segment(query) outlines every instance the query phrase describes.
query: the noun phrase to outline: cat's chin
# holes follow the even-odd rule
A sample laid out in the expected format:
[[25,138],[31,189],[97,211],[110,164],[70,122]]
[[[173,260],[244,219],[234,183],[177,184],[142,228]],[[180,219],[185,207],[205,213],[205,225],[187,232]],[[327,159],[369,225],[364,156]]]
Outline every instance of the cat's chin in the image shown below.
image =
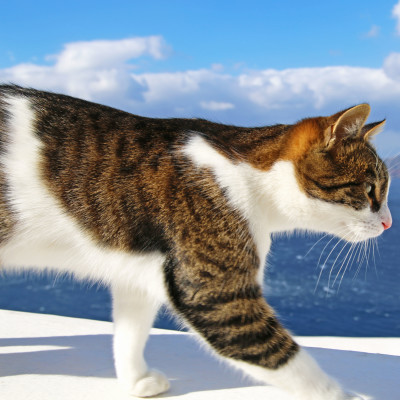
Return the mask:
[[379,237],[385,230],[390,228],[392,224],[392,218],[387,204],[384,204],[378,212],[373,212],[368,208],[363,209],[355,212],[348,212],[340,215],[340,221],[336,227],[337,231],[336,235],[347,242],[356,243],[364,242]]
[[347,224],[344,224],[346,228],[344,234],[341,230],[340,233],[335,235],[346,241],[352,243],[358,243],[365,242],[371,239],[374,239],[380,236],[384,231],[383,226],[371,226],[367,224],[355,224],[351,225]]
[[360,243],[365,242],[371,239],[375,239],[381,235],[384,231],[383,225],[379,224],[356,222],[351,223],[345,222],[333,224],[329,227],[324,227],[323,229],[313,228],[308,230],[321,233],[327,233],[349,243]]

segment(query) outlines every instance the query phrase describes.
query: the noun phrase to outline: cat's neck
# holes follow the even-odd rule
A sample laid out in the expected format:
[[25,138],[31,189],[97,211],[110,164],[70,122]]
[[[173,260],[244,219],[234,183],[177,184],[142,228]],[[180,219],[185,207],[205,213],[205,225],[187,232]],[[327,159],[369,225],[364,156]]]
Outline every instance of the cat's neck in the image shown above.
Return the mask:
[[277,159],[284,158],[290,136],[288,132],[292,126],[283,124],[253,128],[246,128],[212,124],[209,126],[201,126],[202,130],[199,130],[199,135],[216,150],[235,163],[244,162],[250,164],[259,169],[264,170],[270,169]]
[[309,198],[301,188],[296,177],[296,165],[306,151],[320,140],[319,132],[326,128],[327,121],[322,118],[314,118],[301,121],[294,125],[278,125],[255,128],[243,128],[225,127],[226,131],[222,129],[213,130],[213,135],[193,132],[184,147],[184,151],[197,166],[210,168],[220,186],[224,188],[228,194],[229,202],[259,231],[264,235],[276,232],[291,231],[295,229],[302,229],[321,230],[320,221],[314,218],[311,207],[313,200]]
[[[293,196],[295,191],[301,192],[295,178],[293,165],[292,161],[280,159],[276,154],[283,154],[285,142],[283,136],[274,140],[268,155],[265,154],[267,146],[264,146],[264,157],[268,157],[270,164],[268,169],[264,170],[258,169],[243,157],[232,158],[228,157],[212,143],[194,132],[183,149],[185,154],[196,166],[210,169],[220,187],[224,188],[229,202],[241,215],[247,219],[257,245],[260,249],[266,247],[262,252],[266,253],[268,245],[268,237],[275,232],[290,231],[297,228],[304,228],[288,217],[287,210],[294,207],[305,207],[304,213],[307,214],[306,204],[294,204],[293,198],[301,198],[301,194]],[[241,150],[246,148],[243,144]],[[249,149],[247,155],[251,154]]]

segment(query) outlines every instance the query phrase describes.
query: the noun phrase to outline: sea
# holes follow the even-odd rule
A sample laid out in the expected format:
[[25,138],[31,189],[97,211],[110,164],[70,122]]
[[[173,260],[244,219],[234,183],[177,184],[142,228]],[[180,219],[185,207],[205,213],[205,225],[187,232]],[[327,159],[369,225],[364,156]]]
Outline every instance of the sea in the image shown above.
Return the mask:
[[[394,179],[390,188],[389,203],[393,218],[393,226],[375,241],[367,246],[363,244],[354,247],[329,236],[296,233],[290,236],[284,235],[273,238],[273,244],[266,263],[264,293],[267,300],[274,308],[283,324],[295,335],[321,336],[378,337],[400,337],[400,179]],[[2,272],[0,276],[0,308],[12,310],[51,314],[108,321],[111,320],[111,304],[109,292],[107,288],[97,284],[76,281],[69,276],[37,275],[31,272],[12,274]],[[153,326],[166,329],[183,329],[181,323],[175,319],[170,309],[162,308]]]

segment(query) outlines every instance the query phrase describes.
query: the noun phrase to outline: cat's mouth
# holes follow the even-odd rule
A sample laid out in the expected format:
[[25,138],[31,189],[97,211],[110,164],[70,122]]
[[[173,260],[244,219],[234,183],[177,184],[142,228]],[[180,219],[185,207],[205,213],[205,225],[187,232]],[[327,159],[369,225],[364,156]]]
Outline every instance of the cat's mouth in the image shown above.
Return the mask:
[[365,223],[358,223],[360,224],[347,225],[347,229],[345,233],[340,235],[343,239],[349,242],[356,243],[363,242],[367,240],[375,238],[381,235],[385,230],[383,226],[371,226],[371,224]]
[[386,230],[392,226],[392,217],[387,204],[384,204],[378,212],[373,212],[369,209],[365,209],[356,213],[357,214],[347,215],[346,220],[341,225],[338,236],[347,241],[355,243],[361,242],[378,237]]
[[340,236],[347,241],[351,242],[356,243],[364,241],[375,238],[379,236],[386,230],[390,228],[392,224],[391,221],[387,221],[375,223],[371,223],[370,221],[358,221],[360,222],[350,224],[346,224],[347,228],[345,232]]

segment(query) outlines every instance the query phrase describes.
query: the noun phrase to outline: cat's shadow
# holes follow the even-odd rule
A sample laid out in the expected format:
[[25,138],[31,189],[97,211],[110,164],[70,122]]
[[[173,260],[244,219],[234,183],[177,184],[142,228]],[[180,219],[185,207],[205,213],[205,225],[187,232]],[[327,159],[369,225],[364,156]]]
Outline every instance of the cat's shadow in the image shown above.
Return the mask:
[[[30,374],[55,375],[65,375],[81,377],[107,378],[115,378],[112,353],[112,335],[81,335],[79,336],[64,336],[21,338],[0,338],[0,377]],[[248,387],[256,385],[244,379],[241,375],[200,349],[193,339],[189,335],[173,334],[157,334],[150,337],[146,350],[146,358],[150,366],[165,372],[171,382],[171,390],[162,397],[179,396],[188,393]],[[335,376],[346,386],[363,393],[367,393],[377,399],[384,398],[393,399],[393,388],[398,382],[393,373],[398,367],[400,358],[393,356],[316,348],[307,348],[325,370]]]
[[[66,375],[82,377],[115,378],[112,351],[112,335],[80,335],[78,336],[63,336],[23,338],[6,338],[0,339],[0,365],[0,377],[30,374],[51,375]],[[146,348],[146,358],[150,366],[164,372],[171,381],[171,389],[165,396],[177,396],[192,392],[207,390],[218,390],[248,386],[253,386],[250,382],[242,378],[240,374],[223,365],[211,356],[200,350],[192,338],[185,335],[169,334],[151,335]]]

